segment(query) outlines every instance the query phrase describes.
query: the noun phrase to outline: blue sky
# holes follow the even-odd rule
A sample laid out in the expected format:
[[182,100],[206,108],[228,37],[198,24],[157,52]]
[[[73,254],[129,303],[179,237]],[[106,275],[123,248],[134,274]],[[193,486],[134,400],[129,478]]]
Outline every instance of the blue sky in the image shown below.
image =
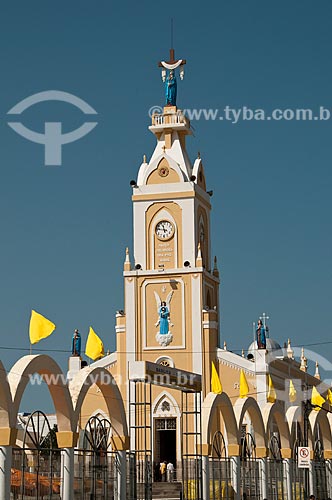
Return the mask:
[[[40,351],[56,350],[51,353],[65,370],[74,328],[79,328],[84,342],[90,323],[103,339],[106,349],[115,349],[114,313],[123,307],[122,272],[125,246],[132,247],[132,216],[130,179],[135,178],[143,154],[151,155],[155,140],[147,128],[149,107],[163,104],[163,88],[156,62],[167,57],[170,43],[170,18],[174,17],[174,44],[177,56],[187,58],[186,79],[178,84],[178,105],[182,108],[261,108],[270,112],[275,108],[332,108],[331,81],[331,2],[250,0],[210,2],[186,1],[168,4],[149,1],[35,2],[8,2],[1,7],[0,181],[0,282],[1,326],[0,357],[8,370],[29,349],[28,326],[31,307],[39,311],[57,324],[56,332],[37,346]],[[332,347],[330,331],[331,289],[331,195],[332,121],[241,121],[237,124],[216,120],[194,121],[195,135],[187,144],[192,160],[201,151],[209,189],[213,189],[213,253],[217,255],[221,266],[221,333],[231,350],[246,348],[252,339],[252,322],[264,311],[270,314],[270,334],[282,344],[290,336],[294,345],[305,345],[331,359]],[[62,167],[44,167],[43,147],[27,141],[8,128],[6,112],[19,101],[33,93],[51,89],[67,91],[87,101],[98,113],[98,126],[80,141],[64,146]],[[80,111],[65,103],[41,103],[24,112],[21,118],[25,125],[42,133],[45,121],[62,121],[64,131],[71,131],[86,120]],[[42,391],[33,390],[23,401],[22,409],[31,410],[40,405]]]

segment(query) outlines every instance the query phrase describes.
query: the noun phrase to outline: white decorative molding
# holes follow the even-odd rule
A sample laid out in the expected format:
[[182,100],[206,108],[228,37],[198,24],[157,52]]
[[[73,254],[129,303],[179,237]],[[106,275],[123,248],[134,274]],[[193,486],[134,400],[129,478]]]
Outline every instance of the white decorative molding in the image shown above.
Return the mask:
[[166,334],[161,334],[158,332],[155,337],[157,342],[163,347],[167,347],[172,341],[173,340],[173,336],[171,332],[169,332]]

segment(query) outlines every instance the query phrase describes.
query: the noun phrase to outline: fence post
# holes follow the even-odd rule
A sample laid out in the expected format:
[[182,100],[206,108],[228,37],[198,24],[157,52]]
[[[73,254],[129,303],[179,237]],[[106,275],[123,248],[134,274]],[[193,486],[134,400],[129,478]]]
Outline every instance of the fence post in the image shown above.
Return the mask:
[[74,490],[74,448],[63,448],[61,452],[62,464],[61,470],[62,486],[62,500],[72,500],[74,493],[73,488]]
[[286,484],[287,498],[290,500],[292,499],[292,494],[293,472],[291,464],[291,459],[287,459],[284,459],[285,468]]
[[240,469],[241,465],[240,460],[240,456],[231,456],[230,458],[231,464],[232,484],[234,492],[234,500],[240,500]]
[[309,495],[313,495],[312,494],[316,495],[316,492],[314,486],[314,475],[313,460],[310,460],[309,473]]
[[209,456],[202,455],[202,478],[203,496],[203,500],[209,500],[210,498],[210,484],[209,463]]
[[10,499],[11,479],[11,474],[12,452],[12,446],[0,446],[0,499]]
[[117,453],[118,468],[117,469],[117,490],[118,494],[116,499],[114,500],[126,500],[127,496],[126,495],[126,478],[127,460],[126,451],[124,450],[118,450]]
[[261,497],[264,499],[268,498],[267,491],[267,483],[268,479],[267,470],[267,458],[261,458],[260,476],[261,482]]

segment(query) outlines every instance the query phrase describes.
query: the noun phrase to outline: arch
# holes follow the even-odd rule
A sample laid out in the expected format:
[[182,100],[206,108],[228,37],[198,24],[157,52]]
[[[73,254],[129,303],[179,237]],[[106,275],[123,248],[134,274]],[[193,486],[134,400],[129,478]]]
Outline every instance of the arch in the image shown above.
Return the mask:
[[162,402],[164,400],[168,399],[171,403],[174,409],[174,412],[176,417],[180,417],[182,415],[181,414],[178,403],[175,399],[168,391],[165,390],[158,394],[158,395],[155,399],[152,404],[152,415],[155,415],[158,408]]
[[290,432],[289,428],[285,419],[285,415],[283,405],[278,401],[274,403],[266,403],[262,410],[262,416],[265,428],[265,433],[268,438],[270,428],[272,427],[273,419],[275,420],[279,433],[281,445],[282,448],[290,448]]
[[309,415],[309,422],[311,427],[312,449],[314,449],[315,445],[315,432],[316,426],[319,426],[321,433],[320,439],[322,440],[324,450],[331,450],[332,448],[331,428],[330,427],[329,421],[325,412],[321,410],[320,411],[312,410]]
[[[27,355],[18,360],[11,369],[8,375],[8,380],[13,402],[13,408],[12,412],[15,419],[15,427],[16,425],[16,418],[22,397],[28,383],[33,381],[40,385],[42,380],[46,383],[54,404],[57,419],[58,431],[70,431],[75,432],[76,426],[73,422],[73,407],[68,387],[66,383],[64,374],[58,364],[50,357],[46,355]],[[38,374],[42,377],[38,379],[32,376]]]
[[299,406],[290,406],[287,410],[285,414],[286,416],[286,420],[288,424],[290,435],[291,435],[293,427],[293,424],[300,423],[301,425],[302,421],[302,408]]
[[126,449],[129,444],[129,438],[125,410],[121,394],[116,382],[112,375],[107,369],[100,367],[85,367],[76,374],[69,384],[69,390],[72,398],[74,410],[73,420],[74,426],[76,429],[82,405],[89,389],[94,385],[99,388],[104,398],[112,425],[113,434],[112,438],[115,449]]
[[251,397],[246,398],[239,398],[234,405],[234,412],[237,424],[239,431],[246,413],[248,412],[254,427],[255,433],[255,440],[257,447],[264,448],[266,449],[266,438],[263,419],[260,408],[256,400]]
[[[164,356],[159,356],[155,361],[156,364],[160,364],[165,366],[169,366],[174,368],[175,367],[174,360],[169,356],[168,356],[162,355]],[[167,363],[169,364],[166,364]]]
[[217,416],[218,412],[223,417],[228,445],[239,445],[239,435],[238,428],[231,401],[227,395],[223,391],[221,394],[217,394],[210,392],[207,395],[202,404],[202,446],[211,444],[214,433],[218,430],[217,428]]
[[12,398],[10,388],[7,377],[6,371],[1,361],[0,362],[0,428],[16,428],[16,414],[13,410]]

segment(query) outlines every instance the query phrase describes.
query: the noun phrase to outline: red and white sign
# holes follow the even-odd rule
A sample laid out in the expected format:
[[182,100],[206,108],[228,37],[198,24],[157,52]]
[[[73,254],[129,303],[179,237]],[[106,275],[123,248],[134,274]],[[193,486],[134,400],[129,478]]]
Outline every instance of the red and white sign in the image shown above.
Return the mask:
[[298,450],[298,467],[301,468],[309,468],[310,466],[310,448],[308,447],[298,447],[297,452]]

